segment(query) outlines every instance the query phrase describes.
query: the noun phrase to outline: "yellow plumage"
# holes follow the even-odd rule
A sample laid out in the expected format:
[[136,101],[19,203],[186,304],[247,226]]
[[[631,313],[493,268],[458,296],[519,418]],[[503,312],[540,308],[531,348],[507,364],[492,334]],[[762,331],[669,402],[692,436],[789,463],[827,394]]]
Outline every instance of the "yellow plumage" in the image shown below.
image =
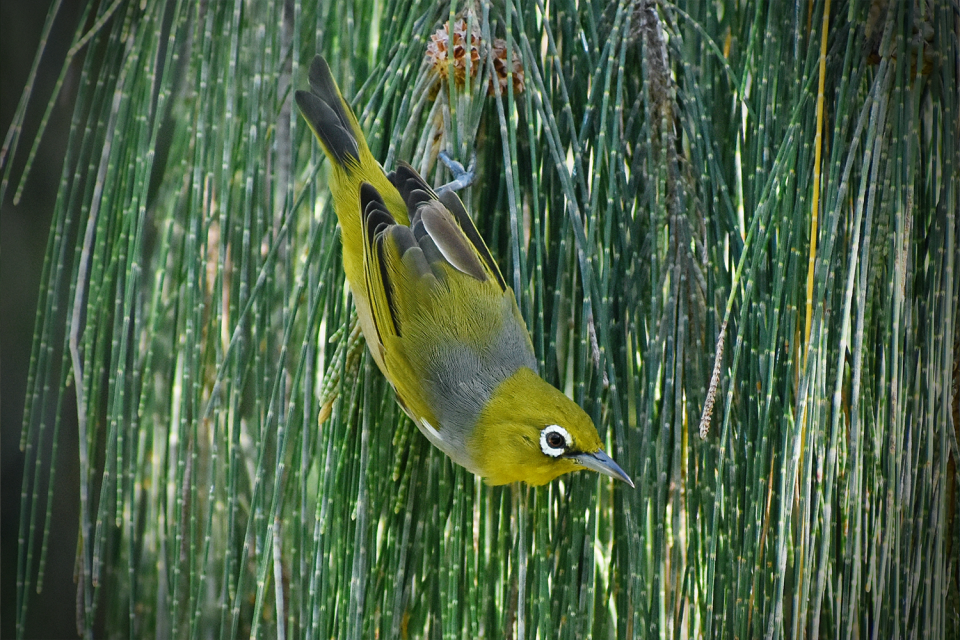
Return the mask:
[[353,294],[363,332],[377,365],[394,387],[398,401],[423,434],[454,461],[496,485],[520,480],[539,486],[568,471],[586,467],[632,484],[626,474],[604,453],[594,425],[582,409],[537,375],[533,348],[514,296],[458,197],[451,192],[436,194],[409,165],[402,164],[387,176],[370,153],[357,120],[340,93],[325,61],[318,55],[310,68],[310,92],[297,91],[297,103],[331,163],[330,186],[342,234],[344,269]]

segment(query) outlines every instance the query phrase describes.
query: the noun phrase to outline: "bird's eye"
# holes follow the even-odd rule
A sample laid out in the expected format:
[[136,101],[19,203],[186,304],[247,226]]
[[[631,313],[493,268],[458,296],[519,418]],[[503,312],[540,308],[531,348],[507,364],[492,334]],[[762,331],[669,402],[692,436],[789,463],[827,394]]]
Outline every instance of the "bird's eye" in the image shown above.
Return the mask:
[[557,425],[547,425],[541,432],[540,443],[542,452],[546,455],[553,457],[559,457],[566,451],[571,441],[570,435],[564,428]]

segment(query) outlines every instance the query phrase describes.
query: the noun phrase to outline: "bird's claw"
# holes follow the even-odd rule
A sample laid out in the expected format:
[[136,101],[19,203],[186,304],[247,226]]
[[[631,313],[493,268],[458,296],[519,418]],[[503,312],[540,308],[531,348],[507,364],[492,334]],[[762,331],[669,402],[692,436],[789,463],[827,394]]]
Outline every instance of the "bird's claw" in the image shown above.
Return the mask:
[[438,195],[447,191],[457,191],[465,188],[471,185],[475,178],[476,152],[472,154],[470,162],[467,168],[464,168],[462,164],[454,159],[445,151],[440,151],[438,157],[444,164],[452,174],[453,180],[437,188],[436,192]]

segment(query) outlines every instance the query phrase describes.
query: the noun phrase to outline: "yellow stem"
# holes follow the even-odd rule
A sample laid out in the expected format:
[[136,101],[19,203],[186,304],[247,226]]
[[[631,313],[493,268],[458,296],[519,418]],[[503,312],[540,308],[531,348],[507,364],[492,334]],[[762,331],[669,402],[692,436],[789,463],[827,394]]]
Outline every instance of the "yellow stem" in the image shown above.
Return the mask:
[[[816,113],[817,119],[815,142],[815,153],[812,210],[810,229],[810,248],[808,265],[806,307],[805,335],[804,352],[808,354],[813,311],[813,292],[817,242],[821,159],[825,77],[826,71],[826,57],[828,38],[828,26],[831,0],[826,0],[824,9],[819,64],[819,78]],[[806,355],[803,364],[806,366]]]

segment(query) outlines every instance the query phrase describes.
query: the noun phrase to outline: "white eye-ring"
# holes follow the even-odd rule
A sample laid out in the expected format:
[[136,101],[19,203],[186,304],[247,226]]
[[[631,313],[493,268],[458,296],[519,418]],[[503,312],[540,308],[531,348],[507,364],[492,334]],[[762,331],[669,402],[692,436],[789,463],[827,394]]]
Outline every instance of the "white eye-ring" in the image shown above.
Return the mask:
[[558,425],[548,425],[541,430],[540,439],[540,443],[541,449],[544,454],[555,458],[563,455],[570,444],[572,440],[568,432],[562,427]]

